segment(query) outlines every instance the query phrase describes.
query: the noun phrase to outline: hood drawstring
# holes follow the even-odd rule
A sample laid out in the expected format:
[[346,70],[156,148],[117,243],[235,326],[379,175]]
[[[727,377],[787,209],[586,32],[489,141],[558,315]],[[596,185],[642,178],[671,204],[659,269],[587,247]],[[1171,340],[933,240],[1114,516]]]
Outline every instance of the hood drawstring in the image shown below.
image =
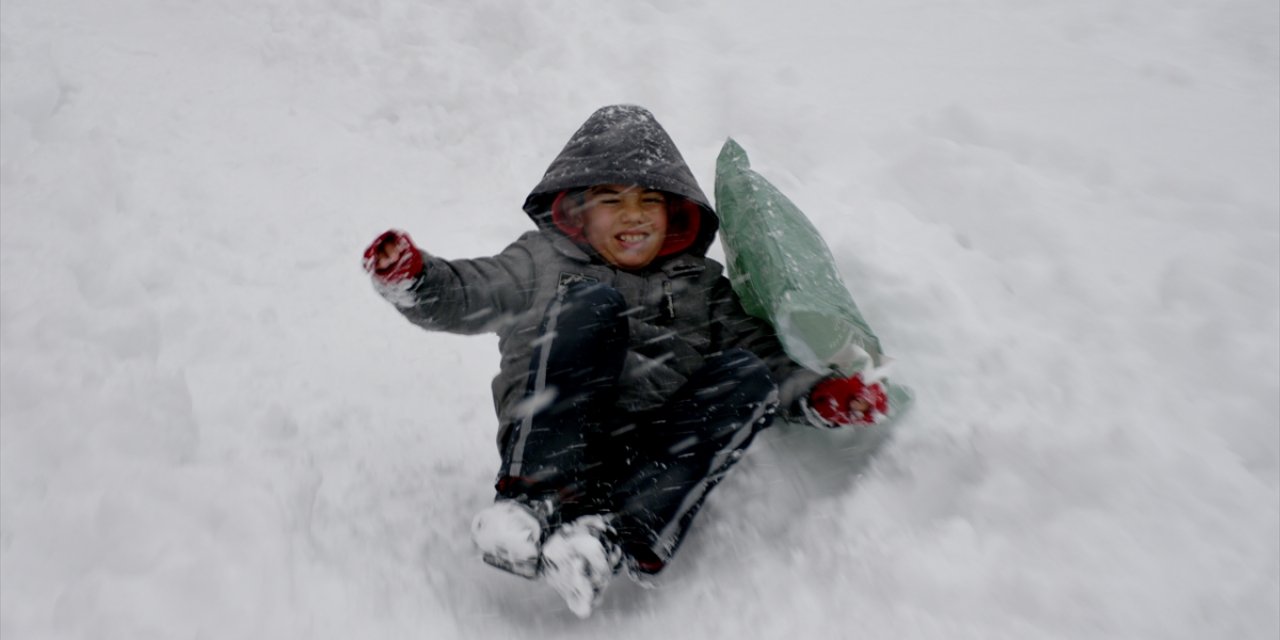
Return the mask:
[[663,280],[663,289],[664,295],[661,312],[664,318],[668,321],[675,321],[675,305],[673,293],[673,287],[670,280]]

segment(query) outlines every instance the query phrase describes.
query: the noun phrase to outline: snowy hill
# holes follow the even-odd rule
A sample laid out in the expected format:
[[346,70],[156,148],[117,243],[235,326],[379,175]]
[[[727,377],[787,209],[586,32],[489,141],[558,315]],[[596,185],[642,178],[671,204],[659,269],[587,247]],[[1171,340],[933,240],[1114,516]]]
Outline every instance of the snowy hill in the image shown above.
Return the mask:
[[[6,0],[0,18],[0,349],[0,635],[6,640],[57,638],[1272,638],[1280,633],[1280,10],[1274,0],[1029,2],[1008,0],[821,2],[394,0],[268,0],[261,2]],[[784,428],[767,433],[713,497],[681,554],[652,591],[620,582],[594,617],[578,622],[546,588],[497,573],[471,556],[468,520],[488,499],[497,460],[488,380],[497,367],[496,339],[428,334],[409,325],[373,293],[358,265],[361,249],[385,227],[407,228],[426,249],[450,258],[494,254],[530,225],[518,206],[570,134],[594,108],[619,101],[647,105],[667,127],[708,191],[716,151],[729,134],[751,151],[754,164],[808,212],[842,261],[843,275],[919,402],[886,443],[875,433],[830,434]]]

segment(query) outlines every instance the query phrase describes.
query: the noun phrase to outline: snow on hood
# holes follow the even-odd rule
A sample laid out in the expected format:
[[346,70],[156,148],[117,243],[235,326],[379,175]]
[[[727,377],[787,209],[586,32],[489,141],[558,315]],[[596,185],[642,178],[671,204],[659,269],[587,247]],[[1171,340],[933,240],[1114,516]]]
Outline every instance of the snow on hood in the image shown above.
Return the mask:
[[614,105],[600,108],[589,117],[550,164],[542,179],[527,197],[523,209],[542,228],[556,228],[551,219],[551,206],[556,196],[564,190],[603,184],[633,184],[678,195],[696,204],[702,211],[698,237],[687,251],[703,256],[714,239],[719,223],[718,217],[668,133],[647,109],[632,105]]

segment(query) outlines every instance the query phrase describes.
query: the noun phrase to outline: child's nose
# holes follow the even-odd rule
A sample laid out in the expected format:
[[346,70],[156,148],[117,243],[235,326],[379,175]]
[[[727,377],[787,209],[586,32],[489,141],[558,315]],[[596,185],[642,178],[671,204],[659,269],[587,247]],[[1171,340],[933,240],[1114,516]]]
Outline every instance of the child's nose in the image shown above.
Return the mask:
[[640,202],[625,202],[623,206],[623,220],[630,222],[636,222],[643,221],[648,214]]

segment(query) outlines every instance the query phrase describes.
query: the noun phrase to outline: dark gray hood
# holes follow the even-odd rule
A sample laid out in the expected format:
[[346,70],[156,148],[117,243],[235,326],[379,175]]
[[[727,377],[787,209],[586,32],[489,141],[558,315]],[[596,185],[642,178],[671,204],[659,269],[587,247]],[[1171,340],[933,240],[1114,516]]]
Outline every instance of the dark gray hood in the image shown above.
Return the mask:
[[702,212],[697,238],[687,252],[703,256],[712,242],[719,225],[718,217],[671,138],[648,110],[635,105],[615,105],[601,108],[588,118],[549,166],[543,178],[527,198],[523,208],[540,228],[555,229],[550,210],[555,196],[562,191],[602,184],[633,184],[678,195],[698,205]]

